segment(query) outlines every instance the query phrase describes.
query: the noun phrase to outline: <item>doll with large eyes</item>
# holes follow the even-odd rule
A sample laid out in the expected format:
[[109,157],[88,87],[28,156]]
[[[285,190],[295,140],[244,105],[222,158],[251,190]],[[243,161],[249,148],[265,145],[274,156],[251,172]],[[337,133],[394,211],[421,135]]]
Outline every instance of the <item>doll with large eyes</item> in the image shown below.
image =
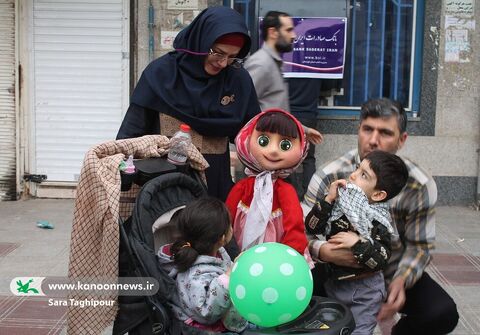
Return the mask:
[[226,202],[232,216],[234,237],[242,251],[264,242],[279,242],[290,246],[310,260],[303,219],[303,213],[294,187],[283,180],[299,166],[305,157],[308,149],[308,144],[301,124],[289,113],[283,110],[274,108],[262,112],[248,122],[240,131],[235,140],[239,159],[246,167],[245,171],[248,177],[237,182],[228,195]]

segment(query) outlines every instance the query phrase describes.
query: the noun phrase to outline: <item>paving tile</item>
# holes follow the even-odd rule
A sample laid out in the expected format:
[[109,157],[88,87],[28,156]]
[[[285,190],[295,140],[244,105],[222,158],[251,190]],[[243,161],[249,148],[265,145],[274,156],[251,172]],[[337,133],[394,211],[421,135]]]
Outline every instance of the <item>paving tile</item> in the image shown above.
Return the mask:
[[6,256],[10,253],[22,245],[17,243],[0,242],[0,257],[2,257]]
[[468,254],[459,255],[459,254],[437,253],[433,255],[432,264],[441,274],[450,284],[457,285],[473,285],[475,286],[480,285],[480,257]]
[[11,296],[0,296],[0,322],[7,314],[8,316],[11,312],[21,301],[15,297]]
[[434,253],[432,261],[435,265],[440,266],[452,267],[461,266],[475,267],[480,268],[480,257],[473,255],[466,254],[462,255],[455,254],[439,253]]
[[[33,335],[31,334],[40,335],[51,335],[51,329],[47,328],[37,328],[29,327],[21,325],[17,326],[4,326],[0,325],[0,334],[11,335]],[[53,333],[56,334],[58,333]]]
[[11,335],[20,334],[59,334],[64,327],[66,316],[66,307],[48,306],[48,299],[37,297],[16,297],[0,296],[0,334],[7,334]]

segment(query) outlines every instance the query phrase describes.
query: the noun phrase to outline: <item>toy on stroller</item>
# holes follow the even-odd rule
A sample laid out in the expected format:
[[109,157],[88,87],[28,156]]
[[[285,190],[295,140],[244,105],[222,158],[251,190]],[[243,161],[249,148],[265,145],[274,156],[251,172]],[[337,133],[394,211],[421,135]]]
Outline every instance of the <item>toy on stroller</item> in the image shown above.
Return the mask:
[[152,160],[147,160],[136,164],[140,174],[140,179],[148,179],[151,175],[162,174],[145,183],[137,196],[132,216],[124,222],[120,222],[120,238],[119,271],[120,277],[155,277],[160,284],[158,293],[152,296],[119,296],[119,310],[114,325],[113,334],[123,334],[127,332],[137,334],[157,334],[172,333],[174,326],[166,306],[165,302],[171,300],[174,289],[174,282],[160,266],[156,258],[155,250],[162,244],[171,240],[175,229],[167,224],[174,212],[193,200],[206,195],[206,189],[195,170],[188,169],[183,172],[175,172],[178,168],[161,158]]

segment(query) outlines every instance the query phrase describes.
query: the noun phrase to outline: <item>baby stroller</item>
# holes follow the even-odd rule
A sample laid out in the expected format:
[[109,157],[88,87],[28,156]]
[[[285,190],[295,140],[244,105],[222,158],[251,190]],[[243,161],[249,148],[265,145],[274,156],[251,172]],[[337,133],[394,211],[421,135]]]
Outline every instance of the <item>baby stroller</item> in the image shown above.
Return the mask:
[[[128,330],[129,334],[181,334],[174,330],[176,326],[172,320],[165,302],[171,300],[175,288],[174,283],[165,270],[161,268],[156,258],[156,251],[159,246],[172,240],[175,229],[168,224],[173,213],[195,199],[206,196],[206,187],[195,170],[184,167],[183,172],[179,172],[177,167],[169,163],[161,157],[157,159],[141,161],[136,164],[140,174],[134,183],[141,184],[146,181],[136,198],[135,205],[132,216],[124,222],[120,219],[120,236],[119,277],[153,277],[159,281],[159,291],[154,296],[119,296],[119,310],[114,325],[113,334],[125,334]],[[159,175],[148,181],[153,175]]]
[[[124,332],[149,334],[156,333],[161,334],[166,333],[167,323],[170,319],[162,304],[169,296],[172,285],[171,280],[156,266],[152,228],[153,219],[147,229],[143,223],[150,219],[149,215],[158,215],[170,204],[169,199],[175,199],[175,207],[205,194],[202,171],[209,165],[193,145],[189,150],[189,165],[184,167],[179,172],[177,167],[168,163],[161,156],[166,154],[169,143],[168,137],[158,135],[149,135],[138,138],[105,142],[93,147],[86,153],[76,191],[75,205],[70,247],[69,278],[75,282],[81,280],[105,280],[109,283],[119,282],[119,273],[135,277],[153,276],[161,283],[161,292],[152,297],[121,297],[119,302],[119,295],[117,291],[104,292],[100,294],[88,291],[71,291],[68,298],[75,300],[108,302],[108,304],[80,307],[76,305],[69,306],[67,332],[72,335],[79,334],[100,334],[113,324],[117,334]],[[138,173],[121,178],[118,165],[130,155],[134,156],[138,168]],[[154,327],[142,332],[140,327],[147,319]],[[154,202],[153,197],[166,195],[161,201]],[[143,206],[148,203],[149,214],[143,210]],[[132,210],[136,201],[138,205],[134,214]],[[140,184],[148,184],[139,192]],[[120,180],[127,179],[126,187]],[[155,207],[159,202],[163,208]]]

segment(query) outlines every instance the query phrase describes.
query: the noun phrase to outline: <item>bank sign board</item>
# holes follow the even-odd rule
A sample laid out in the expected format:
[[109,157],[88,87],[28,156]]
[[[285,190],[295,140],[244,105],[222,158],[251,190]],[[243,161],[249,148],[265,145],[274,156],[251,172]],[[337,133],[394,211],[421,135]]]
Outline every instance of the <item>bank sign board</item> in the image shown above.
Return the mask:
[[294,24],[297,37],[294,42],[294,47],[292,52],[283,54],[284,65],[283,66],[284,77],[291,78],[343,78],[344,71],[346,38],[347,18],[332,18],[309,17],[303,18],[297,17],[293,17]]

